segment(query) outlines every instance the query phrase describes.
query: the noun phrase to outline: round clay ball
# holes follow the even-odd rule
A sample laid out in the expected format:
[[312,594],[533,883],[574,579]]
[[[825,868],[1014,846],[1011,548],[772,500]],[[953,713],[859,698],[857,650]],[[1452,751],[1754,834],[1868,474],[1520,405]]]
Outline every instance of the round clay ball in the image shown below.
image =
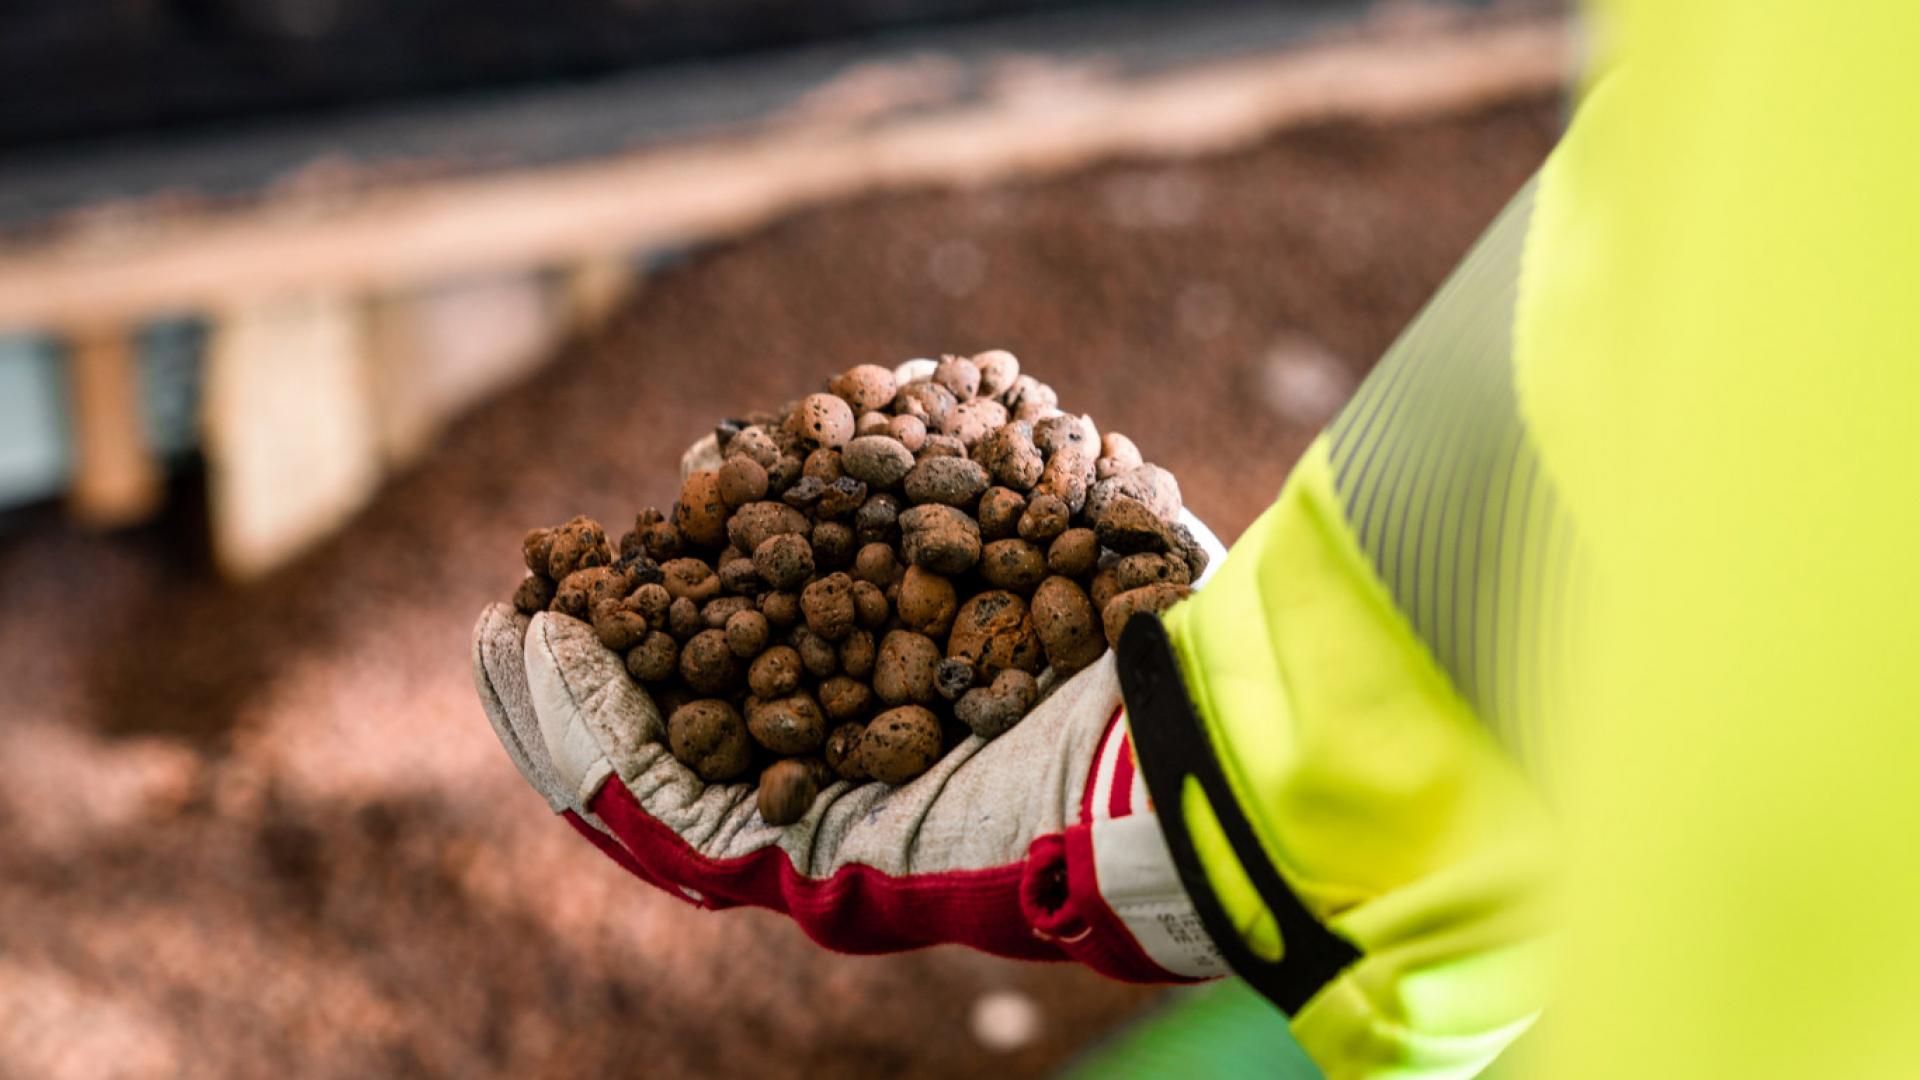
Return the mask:
[[938,503],[950,506],[968,508],[973,507],[990,484],[986,468],[964,457],[927,457],[919,461],[906,475],[903,486],[909,501],[915,503]]
[[864,435],[851,440],[842,456],[846,473],[876,488],[892,488],[903,481],[915,464],[913,452],[899,440],[886,435]]
[[760,610],[767,618],[771,626],[782,629],[790,628],[798,623],[800,616],[798,594],[790,591],[771,591],[760,596],[758,603]]
[[594,604],[591,614],[593,627],[599,640],[609,649],[623,652],[639,642],[646,634],[648,627],[646,619],[638,610],[637,600],[609,597]]
[[1035,676],[1023,670],[1011,668],[1000,672],[993,680],[989,687],[995,694],[1013,699],[1023,714],[1037,703],[1039,695],[1038,681]]
[[681,558],[672,560],[662,566],[663,584],[670,596],[677,598],[688,598],[701,605],[721,592],[721,582],[707,562],[696,558]]
[[768,538],[753,551],[753,564],[760,578],[778,590],[793,590],[805,583],[815,570],[812,548],[807,538],[798,534],[784,533]]
[[1090,417],[1061,414],[1042,419],[1033,423],[1034,440],[1037,447],[1050,458],[1064,450],[1070,449],[1079,451],[1086,460],[1088,473],[1092,471],[1091,463],[1097,455],[1098,435]]
[[754,602],[751,598],[740,596],[723,596],[707,602],[702,608],[702,618],[706,628],[724,630],[730,620],[738,613],[755,610]]
[[910,384],[901,388],[897,393],[893,407],[898,414],[918,417],[931,429],[937,430],[944,425],[950,412],[958,404],[953,394],[942,385],[929,381]]
[[512,597],[513,604],[517,610],[530,615],[546,609],[551,605],[556,596],[556,584],[541,573],[524,576]]
[[841,476],[826,487],[813,507],[813,515],[820,521],[846,517],[852,514],[865,502],[868,493],[866,484],[850,476]]
[[720,695],[732,690],[739,674],[739,661],[730,649],[725,631],[706,628],[691,637],[681,651],[679,667],[683,679],[689,687],[701,694]]
[[873,674],[873,689],[881,700],[890,705],[909,703],[928,704],[937,699],[936,675],[941,659],[939,648],[929,637],[911,631],[897,630],[888,633],[882,641]]
[[717,480],[721,497],[729,507],[736,508],[764,498],[768,489],[768,480],[766,468],[750,457],[742,455],[729,458],[718,471]]
[[990,433],[1009,422],[1006,409],[997,402],[981,399],[962,403],[951,412],[942,433],[956,438],[969,449],[975,448]]
[[1019,522],[1017,530],[1021,538],[1036,543],[1046,543],[1063,534],[1070,525],[1071,511],[1066,502],[1052,493],[1040,493],[1030,497],[1027,508]]
[[900,583],[898,613],[902,622],[912,629],[933,637],[942,637],[950,630],[959,603],[955,588],[947,578],[918,566],[908,568]]
[[1165,525],[1144,503],[1130,497],[1120,496],[1104,501],[1093,522],[1100,544],[1124,555],[1143,552],[1158,553],[1168,549],[1168,531]]
[[632,595],[639,611],[655,630],[667,626],[672,597],[661,583],[648,583],[638,587]]
[[1103,515],[1107,502],[1122,497],[1134,499],[1146,505],[1153,515],[1163,521],[1173,521],[1178,518],[1182,503],[1179,485],[1171,473],[1152,464],[1144,464],[1130,471],[1121,472],[1097,481],[1088,493],[1086,511],[1089,518],[1097,520]]
[[550,531],[548,539],[548,565],[544,568],[548,577],[558,582],[580,569],[611,564],[614,558],[614,553],[603,528],[596,522],[584,516],[576,517]]
[[772,764],[761,775],[756,795],[756,807],[760,816],[769,826],[784,826],[800,821],[819,793],[816,778],[804,762],[789,759]]
[[707,783],[733,780],[747,770],[751,753],[746,726],[734,708],[724,700],[700,699],[683,705],[673,711],[668,722],[668,743],[672,755]]
[[857,537],[861,543],[895,543],[899,537],[898,518],[903,505],[897,497],[884,493],[871,494],[856,513],[854,521]]
[[554,531],[546,528],[535,528],[524,535],[522,545],[524,563],[528,570],[537,575],[544,576],[548,573],[553,535]]
[[855,429],[856,438],[869,435],[886,435],[891,418],[887,413],[876,411],[862,413],[857,417]]
[[1013,354],[1005,350],[995,349],[974,355],[971,360],[980,373],[979,395],[996,398],[1012,387],[1020,373],[1019,362]]
[[868,630],[878,629],[886,624],[891,615],[891,609],[884,592],[881,588],[867,581],[853,581],[851,589],[857,625]]
[[803,466],[803,476],[818,478],[824,484],[830,484],[844,475],[840,450],[822,447],[811,451],[805,459]]
[[738,594],[751,594],[758,591],[763,583],[751,559],[746,557],[733,557],[721,563],[717,573],[723,589],[728,592]]
[[751,425],[741,429],[727,444],[723,452],[728,459],[745,456],[752,459],[764,469],[770,468],[778,458],[780,452],[774,440],[762,425]]
[[673,600],[669,610],[668,627],[673,636],[683,641],[688,639],[706,627],[698,604],[690,598],[681,597]]
[[838,655],[834,643],[803,626],[795,629],[792,638],[793,644],[807,673],[818,679],[830,677],[838,669]]
[[996,483],[1019,492],[1028,491],[1038,482],[1044,470],[1044,458],[1032,439],[1029,425],[1008,422],[991,431],[978,444],[975,455],[980,464],[988,470]]
[[1116,595],[1122,591],[1119,586],[1117,576],[1110,565],[1096,570],[1087,587],[1088,592],[1096,610],[1104,613],[1107,606]]
[[917,452],[924,446],[928,433],[925,421],[921,417],[910,415],[897,415],[889,421],[888,434],[912,452]]
[[877,645],[872,632],[862,629],[851,632],[838,646],[840,670],[850,676],[860,679],[868,678],[873,670],[877,654]]
[[1052,573],[1072,577],[1083,577],[1093,570],[1098,561],[1100,546],[1094,530],[1082,527],[1067,529],[1052,541],[1047,548],[1047,567]]
[[820,567],[837,567],[846,565],[852,558],[858,542],[851,526],[841,521],[820,521],[812,529],[811,542],[816,563]]
[[1154,584],[1173,584],[1184,585],[1190,583],[1186,564],[1176,557],[1148,552],[1142,552],[1123,557],[1113,564],[1114,573],[1122,592]]
[[868,684],[846,675],[837,675],[822,681],[818,689],[819,703],[828,721],[839,722],[863,719],[871,707],[872,691]]
[[1162,583],[1149,585],[1119,593],[1101,608],[1104,628],[1109,644],[1116,648],[1127,621],[1135,614],[1141,612],[1156,613],[1166,610],[1192,592],[1187,585]]
[[857,579],[884,588],[900,578],[901,569],[892,546],[882,543],[868,543],[861,547],[854,557],[852,574]]
[[829,382],[829,391],[847,402],[853,411],[860,413],[884,410],[892,403],[897,388],[892,370],[877,365],[861,364],[847,370]]
[[825,721],[818,704],[806,692],[796,692],[785,697],[769,700],[753,699],[748,708],[747,726],[754,740],[776,754],[793,755],[809,753],[820,748],[825,739]]
[[1086,501],[1090,486],[1093,482],[1093,458],[1084,451],[1070,445],[1063,446],[1049,457],[1035,492],[1052,495],[1065,503],[1070,513],[1081,510]]
[[1030,603],[1030,617],[1044,649],[1048,663],[1062,676],[1080,670],[1099,658],[1106,648],[1102,623],[1085,591],[1073,579],[1052,575],[1039,584]]
[[802,662],[798,651],[791,646],[777,645],[766,650],[753,660],[748,672],[749,690],[757,697],[764,699],[780,698],[792,693],[799,688],[802,672]]
[[769,496],[782,497],[798,481],[802,478],[803,468],[803,459],[796,453],[783,453],[768,467],[769,487]]
[[729,507],[721,493],[717,472],[710,470],[694,470],[683,481],[679,502],[676,507],[675,523],[681,534],[696,545],[715,548],[725,543]]
[[858,756],[859,745],[866,726],[858,722],[846,722],[830,730],[823,748],[823,757],[828,767],[838,779],[857,781],[868,779],[868,775]]
[[980,556],[981,544],[978,526],[970,516],[954,507],[940,504],[926,504],[913,507],[900,515],[903,551],[910,563],[941,574],[958,574],[972,567]]
[[793,508],[805,512],[811,512],[827,489],[827,484],[817,477],[803,476],[785,490],[781,496],[782,501]]
[[735,656],[743,660],[749,660],[761,654],[766,647],[770,630],[768,622],[764,615],[754,610],[741,610],[729,617],[725,626],[728,643]]
[[916,460],[921,461],[931,458],[943,458],[970,459],[968,447],[958,438],[944,433],[929,434],[924,445],[916,454]]
[[967,660],[983,677],[990,678],[1011,667],[1038,674],[1044,664],[1044,651],[1030,619],[1027,605],[1018,595],[1002,590],[993,590],[975,595],[963,604],[956,615],[947,646],[947,656]]
[[656,509],[649,507],[636,516],[635,530],[640,538],[646,554],[657,562],[664,562],[680,556],[685,546],[685,542],[678,529]]
[[787,429],[796,435],[825,447],[837,448],[843,446],[853,438],[855,425],[853,411],[846,401],[832,394],[816,393],[801,400],[789,416]]
[[671,635],[659,631],[650,631],[626,654],[626,665],[630,674],[640,682],[654,683],[669,679],[677,670],[679,645]]
[[1106,432],[1101,439],[1100,456],[1096,461],[1096,478],[1103,480],[1122,473],[1130,472],[1143,464],[1144,460],[1135,443],[1127,436],[1114,432]]
[[829,641],[837,641],[853,629],[856,621],[856,609],[852,592],[852,579],[845,573],[837,572],[808,584],[801,595],[801,609],[809,629]]
[[990,541],[1016,537],[1019,520],[1026,510],[1027,500],[1020,493],[1004,486],[996,486],[988,488],[979,501],[976,511],[979,526],[983,539]]
[[860,762],[872,778],[894,785],[904,784],[927,771],[940,757],[942,740],[940,722],[931,711],[917,705],[903,705],[879,714],[865,728],[858,751]]
[[621,580],[619,573],[608,566],[595,566],[578,570],[558,582],[552,604],[554,611],[585,621],[590,618],[591,609],[596,600],[612,593]]
[[938,364],[932,377],[933,382],[946,388],[958,402],[969,402],[978,394],[981,380],[981,371],[969,359],[953,356],[945,356]]
[[1000,672],[989,686],[969,690],[955,706],[955,715],[976,735],[989,740],[1003,733],[1027,713],[1038,698],[1038,683],[1031,674],[1015,669]]
[[981,577],[997,588],[1023,593],[1031,591],[1047,574],[1046,558],[1040,548],[1030,541],[1019,539],[1004,539],[987,544],[983,549],[979,570]]
[[782,534],[806,535],[812,526],[806,515],[780,502],[761,501],[747,504],[736,511],[728,523],[727,532],[732,545],[742,552],[751,554],[770,537]]
[[984,739],[996,738],[1014,725],[1024,715],[1015,700],[1010,697],[994,693],[990,687],[977,687],[967,691],[957,702],[954,709],[955,715],[975,735]]
[[940,695],[950,701],[955,700],[973,686],[975,679],[973,666],[963,659],[949,659],[942,661],[936,673],[936,688]]

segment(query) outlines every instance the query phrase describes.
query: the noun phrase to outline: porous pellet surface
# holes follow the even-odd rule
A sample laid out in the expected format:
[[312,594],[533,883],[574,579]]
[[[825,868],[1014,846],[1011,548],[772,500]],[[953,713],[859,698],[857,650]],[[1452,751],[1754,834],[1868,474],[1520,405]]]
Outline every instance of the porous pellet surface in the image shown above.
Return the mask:
[[[1143,459],[1137,441],[1059,407],[1061,396],[1007,349],[908,360],[892,369],[861,363],[822,378],[820,388],[772,411],[736,408],[713,424],[721,465],[688,471],[670,508],[641,507],[618,537],[584,514],[522,535],[517,554],[528,572],[511,594],[516,608],[590,619],[597,636],[660,701],[679,701],[672,753],[706,780],[734,779],[760,759],[762,819],[780,825],[801,817],[792,800],[816,790],[798,771],[768,767],[774,757],[807,757],[824,783],[844,774],[903,784],[928,768],[961,729],[992,738],[1017,723],[1038,697],[1004,690],[1007,672],[1030,683],[1050,665],[1063,677],[1097,660],[1125,611],[1162,609],[1204,569],[1204,553],[1177,525],[1181,495],[1172,473]],[[824,759],[829,726],[867,722],[859,740],[845,733]],[[876,705],[893,707],[887,729],[868,719]]]

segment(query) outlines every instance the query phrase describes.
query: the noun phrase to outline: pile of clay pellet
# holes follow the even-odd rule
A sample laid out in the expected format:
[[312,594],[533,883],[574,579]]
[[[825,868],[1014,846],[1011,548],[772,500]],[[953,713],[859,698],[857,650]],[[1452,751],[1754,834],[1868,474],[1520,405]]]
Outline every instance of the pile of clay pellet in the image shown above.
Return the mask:
[[918,776],[967,733],[993,739],[1026,715],[1041,695],[1040,677],[1063,678],[1099,659],[1134,611],[1160,611],[1185,595],[1206,564],[1206,553],[1178,518],[1181,495],[1172,474],[1145,462],[1130,439],[1060,410],[1054,390],[1021,372],[1015,356],[999,349],[974,356],[911,361],[895,370],[860,364],[783,410],[719,423],[714,454],[687,474],[670,515],[646,508],[614,545],[599,524],[583,517],[527,534],[523,552],[530,571],[513,598],[525,613],[547,610],[588,622],[667,716],[670,752],[706,782],[731,781],[760,768],[758,811],[769,824],[790,824],[834,779],[902,784]]

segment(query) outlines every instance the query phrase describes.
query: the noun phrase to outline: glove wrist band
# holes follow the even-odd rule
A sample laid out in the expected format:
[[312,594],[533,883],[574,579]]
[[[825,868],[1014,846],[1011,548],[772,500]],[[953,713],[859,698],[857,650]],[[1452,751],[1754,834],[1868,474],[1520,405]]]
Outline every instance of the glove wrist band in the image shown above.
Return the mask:
[[[1360,956],[1359,950],[1316,919],[1273,866],[1232,791],[1188,692],[1164,625],[1155,615],[1137,614],[1126,625],[1117,652],[1119,678],[1141,771],[1178,873],[1201,922],[1233,971],[1291,1016]],[[1254,953],[1234,925],[1204,871],[1185,813],[1183,793],[1189,779],[1197,783],[1254,889],[1273,916],[1282,942],[1282,957],[1272,962]]]

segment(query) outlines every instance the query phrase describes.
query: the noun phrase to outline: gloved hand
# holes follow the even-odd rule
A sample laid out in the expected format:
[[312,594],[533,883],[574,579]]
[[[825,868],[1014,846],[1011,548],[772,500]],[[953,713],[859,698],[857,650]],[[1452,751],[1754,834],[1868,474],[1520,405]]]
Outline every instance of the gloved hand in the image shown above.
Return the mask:
[[[514,763],[554,810],[637,877],[695,904],[714,909],[750,904],[787,913],[818,943],[848,953],[877,953],[952,942],[1019,959],[1075,959],[1116,978],[1163,982],[1225,974],[1227,969],[1202,931],[1178,879],[1135,767],[1111,652],[1050,691],[1027,717],[994,741],[969,736],[920,777],[903,786],[839,781],[823,789],[800,822],[770,827],[757,814],[754,782],[706,784],[669,754],[660,710],[587,625],[556,612],[525,616],[504,603],[483,611],[472,639],[475,683],[495,730]],[[1183,515],[1217,566],[1224,553],[1204,525]]]

